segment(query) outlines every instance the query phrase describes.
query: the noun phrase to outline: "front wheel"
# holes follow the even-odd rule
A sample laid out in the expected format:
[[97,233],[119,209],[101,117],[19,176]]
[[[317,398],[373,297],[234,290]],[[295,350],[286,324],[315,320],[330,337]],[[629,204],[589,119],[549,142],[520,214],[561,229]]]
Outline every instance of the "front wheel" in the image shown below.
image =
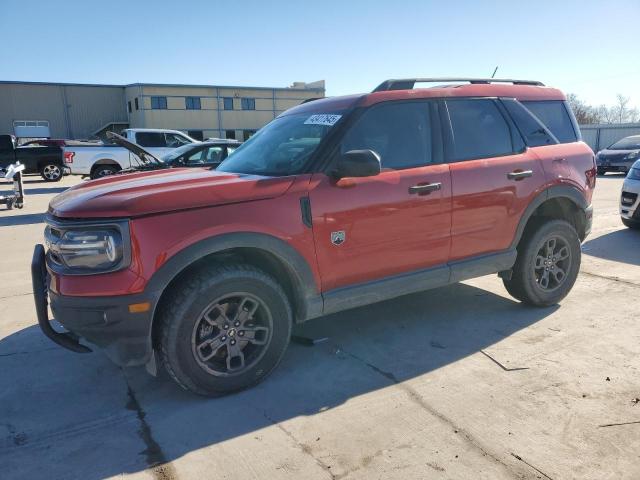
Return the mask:
[[510,279],[502,279],[508,292],[513,296],[524,303],[535,306],[544,307],[555,304],[565,297],[573,286],[577,277],[581,260],[580,240],[573,226],[564,220],[548,220],[542,219],[528,227],[524,241],[519,245],[517,259]]
[[113,165],[109,164],[105,164],[103,165],[99,165],[94,168],[91,173],[90,176],[91,179],[97,179],[112,175],[118,172],[119,168]]
[[629,219],[622,217],[621,216],[621,220],[623,224],[627,227],[631,229],[640,229],[640,221]]
[[63,172],[62,168],[58,165],[54,164],[45,164],[40,169],[40,174],[43,179],[47,182],[57,182],[61,180],[63,176]]
[[285,293],[274,279],[262,271],[247,265],[209,267],[193,274],[172,295],[161,307],[160,318],[159,350],[163,365],[171,377],[183,388],[202,395],[216,396],[244,389],[261,381],[278,365],[287,347],[291,333],[292,313]]

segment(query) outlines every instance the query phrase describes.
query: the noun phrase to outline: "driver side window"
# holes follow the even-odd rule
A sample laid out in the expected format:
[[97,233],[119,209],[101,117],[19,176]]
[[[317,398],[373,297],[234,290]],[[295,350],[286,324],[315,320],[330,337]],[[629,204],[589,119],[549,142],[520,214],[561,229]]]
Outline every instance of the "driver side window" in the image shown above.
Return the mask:
[[431,125],[428,102],[393,102],[373,106],[362,115],[346,134],[341,144],[341,154],[353,150],[370,149],[380,155],[382,168],[397,170],[422,166],[433,162]]
[[165,133],[166,145],[167,147],[172,148],[176,148],[186,144],[189,143],[185,138],[179,135],[171,133]]

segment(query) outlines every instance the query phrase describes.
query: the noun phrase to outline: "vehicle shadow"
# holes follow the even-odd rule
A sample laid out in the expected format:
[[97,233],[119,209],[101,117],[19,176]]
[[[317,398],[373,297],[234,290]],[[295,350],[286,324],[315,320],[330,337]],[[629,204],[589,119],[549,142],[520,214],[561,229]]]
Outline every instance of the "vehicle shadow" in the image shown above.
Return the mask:
[[143,470],[155,464],[172,461],[197,450],[247,434],[295,417],[312,416],[338,406],[355,397],[417,377],[474,354],[543,319],[558,308],[536,309],[528,308],[511,299],[464,284],[450,286],[336,314],[309,322],[296,333],[329,339],[310,348],[293,342],[279,367],[266,381],[251,389],[222,398],[203,398],[185,392],[164,376],[152,378],[141,368],[117,369],[100,353],[81,355],[68,352],[49,342],[34,325],[0,340],[0,384],[6,385],[0,399],[0,450],[4,478],[27,478],[46,467],[49,478],[99,479]]
[[32,214],[26,214],[6,216],[0,216],[0,227],[35,224],[43,223],[45,214],[41,213],[36,213]]
[[31,195],[47,194],[60,193],[68,189],[70,187],[51,187],[49,188],[24,188],[24,192],[26,196]]
[[640,232],[627,228],[622,229],[611,232],[585,242],[582,248],[584,254],[608,260],[640,266]]

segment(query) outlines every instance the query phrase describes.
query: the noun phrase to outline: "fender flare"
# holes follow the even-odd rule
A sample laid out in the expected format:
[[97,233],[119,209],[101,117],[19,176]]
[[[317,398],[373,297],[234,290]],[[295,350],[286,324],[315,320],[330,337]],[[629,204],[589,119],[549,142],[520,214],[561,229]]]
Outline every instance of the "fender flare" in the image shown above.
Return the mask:
[[169,284],[178,274],[198,260],[208,255],[234,248],[253,248],[272,255],[280,261],[292,279],[295,298],[291,299],[294,303],[293,307],[296,321],[300,322],[321,315],[323,308],[323,301],[310,266],[297,250],[279,238],[267,234],[251,232],[239,232],[215,236],[197,242],[185,248],[173,256],[154,273],[148,283],[145,291],[151,292],[154,297],[159,298]]
[[583,194],[577,188],[564,185],[558,185],[549,187],[538,194],[530,203],[527,207],[519,222],[514,239],[511,244],[510,248],[516,248],[522,237],[525,228],[529,220],[537,208],[546,201],[555,198],[565,198],[573,202],[579,210],[585,212],[589,206]]

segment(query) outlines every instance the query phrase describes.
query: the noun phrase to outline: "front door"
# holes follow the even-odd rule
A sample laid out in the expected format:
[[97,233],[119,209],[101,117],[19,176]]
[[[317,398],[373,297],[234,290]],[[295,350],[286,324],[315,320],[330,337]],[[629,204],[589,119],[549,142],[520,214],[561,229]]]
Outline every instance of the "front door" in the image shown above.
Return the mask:
[[449,256],[451,217],[451,184],[448,164],[441,163],[441,145],[434,104],[427,101],[381,103],[366,110],[344,136],[337,155],[351,150],[370,149],[381,155],[382,172],[374,177],[334,179],[323,173],[313,174],[310,185],[310,198],[314,235],[323,291],[364,283],[397,275],[445,265]]

